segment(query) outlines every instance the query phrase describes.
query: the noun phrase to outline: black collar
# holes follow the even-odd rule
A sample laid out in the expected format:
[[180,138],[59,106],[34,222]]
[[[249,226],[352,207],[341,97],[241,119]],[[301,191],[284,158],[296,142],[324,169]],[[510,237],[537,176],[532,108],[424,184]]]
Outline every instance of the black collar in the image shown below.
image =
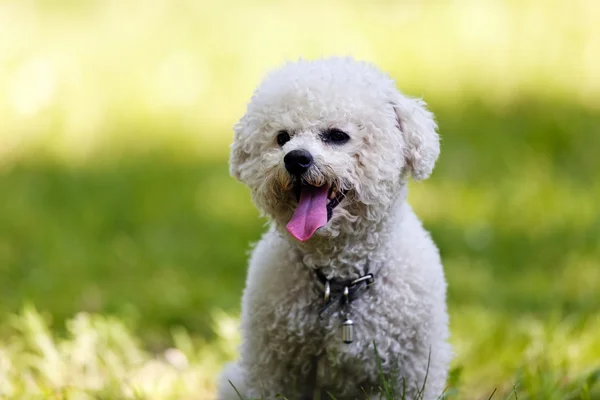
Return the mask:
[[[319,313],[320,318],[323,318],[323,314],[328,310],[331,312],[336,309],[348,305],[359,297],[371,287],[374,282],[374,274],[368,273],[356,279],[343,281],[327,278],[320,269],[316,269],[315,274],[317,278],[317,285],[323,296],[323,305]],[[338,307],[330,307],[335,304]]]

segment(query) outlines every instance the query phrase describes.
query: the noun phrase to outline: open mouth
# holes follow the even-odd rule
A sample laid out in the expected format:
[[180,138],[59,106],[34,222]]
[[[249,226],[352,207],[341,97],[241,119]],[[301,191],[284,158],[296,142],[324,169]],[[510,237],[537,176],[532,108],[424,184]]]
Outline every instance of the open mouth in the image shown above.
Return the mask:
[[298,204],[292,217],[286,227],[289,233],[297,239],[303,241],[309,240],[317,229],[327,224],[332,217],[334,208],[337,207],[346,195],[346,191],[325,185],[318,187],[310,185],[305,182],[299,181],[294,188]]
[[347,191],[341,190],[337,190],[332,186],[329,190],[327,208],[327,220],[329,221],[332,216],[332,212],[335,207],[338,206],[345,196]]
[[[343,199],[348,191],[343,190],[339,190],[334,187],[329,187],[327,198],[327,202],[326,206],[327,210],[327,222],[331,219],[333,210]],[[296,199],[299,203],[303,186],[313,186],[306,183],[298,183],[294,185],[294,190],[296,197]]]

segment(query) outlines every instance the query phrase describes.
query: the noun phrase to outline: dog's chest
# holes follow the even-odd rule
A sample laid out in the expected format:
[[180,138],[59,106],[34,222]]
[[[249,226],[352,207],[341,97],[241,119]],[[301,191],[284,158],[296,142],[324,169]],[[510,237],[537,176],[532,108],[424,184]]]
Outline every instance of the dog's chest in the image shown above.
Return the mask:
[[[312,381],[315,377],[317,365],[321,364],[324,368],[317,379],[325,384],[329,381],[347,382],[348,387],[377,381],[376,373],[369,374],[376,369],[364,367],[376,364],[376,356],[373,342],[376,335],[376,327],[382,317],[381,313],[369,307],[369,302],[374,301],[372,293],[356,300],[347,307],[340,304],[334,304],[327,311],[319,314],[324,305],[322,294],[308,286],[301,297],[310,301],[290,301],[287,308],[289,312],[282,314],[283,321],[278,325],[283,328],[282,334],[288,344],[293,344],[296,349],[285,364],[293,366],[294,375],[303,380]],[[344,342],[344,323],[352,320],[353,338],[351,343]],[[381,346],[388,347],[390,338]]]

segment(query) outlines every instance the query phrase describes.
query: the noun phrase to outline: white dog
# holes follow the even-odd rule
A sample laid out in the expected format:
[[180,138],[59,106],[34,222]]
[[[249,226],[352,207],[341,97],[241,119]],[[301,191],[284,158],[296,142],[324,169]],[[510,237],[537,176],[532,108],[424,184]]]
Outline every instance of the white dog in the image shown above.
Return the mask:
[[242,304],[242,342],[239,362],[226,366],[218,385],[219,398],[225,400],[244,398],[273,399],[278,394],[290,399],[334,398],[345,399],[381,398],[381,377],[394,387],[399,399],[436,399],[443,393],[452,352],[447,340],[449,335],[444,272],[436,246],[406,201],[408,177],[418,180],[429,177],[440,151],[436,123],[423,102],[400,95],[392,79],[371,65],[343,57],[291,63],[269,74],[254,94],[245,114],[236,126],[231,155],[231,174],[249,187],[256,206],[271,219],[270,227],[256,246],[251,257]]

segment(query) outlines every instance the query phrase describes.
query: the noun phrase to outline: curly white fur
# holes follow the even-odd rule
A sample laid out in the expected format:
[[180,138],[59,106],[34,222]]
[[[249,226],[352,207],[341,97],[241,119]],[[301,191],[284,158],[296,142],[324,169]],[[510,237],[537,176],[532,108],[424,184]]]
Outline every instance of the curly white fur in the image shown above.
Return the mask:
[[[219,399],[239,399],[229,382],[246,398],[272,399],[277,394],[310,399],[315,356],[320,357],[329,365],[329,373],[323,384],[337,399],[364,398],[363,391],[379,387],[378,367],[373,343],[376,343],[384,373],[395,371],[395,382],[400,390],[405,386],[407,399],[414,399],[425,383],[425,399],[436,399],[443,392],[452,351],[447,341],[449,335],[446,305],[446,282],[437,248],[406,201],[408,178],[424,179],[431,173],[440,150],[436,123],[422,101],[402,96],[392,79],[371,65],[346,58],[330,58],[321,60],[290,63],[268,75],[253,96],[246,113],[236,126],[230,162],[232,175],[250,187],[254,203],[271,220],[271,225],[253,251],[242,301],[242,340],[240,360],[226,367],[219,382]],[[293,149],[306,149],[314,156],[314,164],[303,178],[314,186],[325,184],[349,191],[346,197],[334,210],[331,220],[306,242],[298,242],[284,230],[298,202],[292,191],[293,181],[284,167],[283,156]],[[339,310],[321,321],[318,314],[322,301],[313,271],[318,267],[331,279],[352,279],[364,274],[366,270],[377,271],[374,286],[352,304],[352,315],[356,328],[356,339],[351,345],[341,342]],[[329,128],[338,128],[350,135],[350,141],[340,146],[323,142],[320,133]],[[291,140],[279,147],[275,136],[282,130],[289,132]]]

